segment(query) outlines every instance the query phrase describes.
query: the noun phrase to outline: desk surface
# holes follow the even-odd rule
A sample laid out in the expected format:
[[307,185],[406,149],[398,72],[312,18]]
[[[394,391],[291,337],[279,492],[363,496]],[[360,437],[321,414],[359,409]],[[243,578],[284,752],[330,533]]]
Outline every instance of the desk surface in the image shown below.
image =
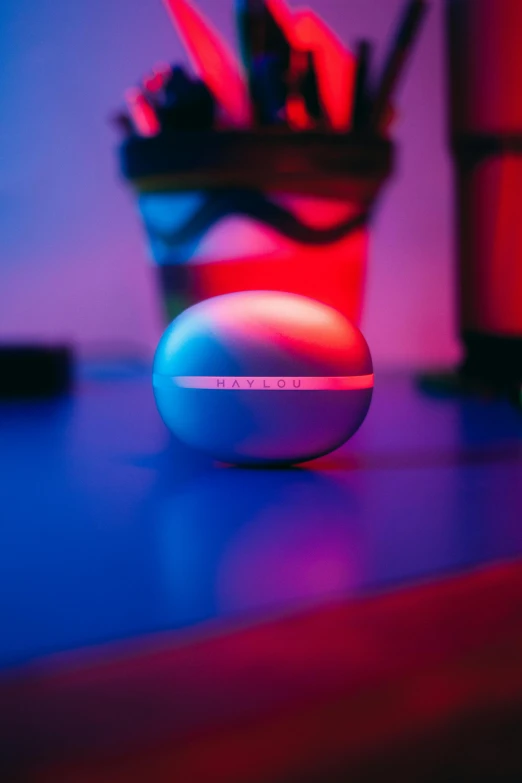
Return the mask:
[[393,585],[399,585],[522,555],[522,416],[506,403],[469,399],[434,399],[419,393],[411,376],[377,374],[373,408],[359,433],[344,448],[301,469],[264,471],[221,467],[170,438],[156,412],[149,380],[144,372],[118,372],[92,368],[83,373],[73,398],[61,402],[0,405],[0,617],[0,665],[7,667],[28,662],[46,654],[169,630],[199,627],[201,623],[260,619]]

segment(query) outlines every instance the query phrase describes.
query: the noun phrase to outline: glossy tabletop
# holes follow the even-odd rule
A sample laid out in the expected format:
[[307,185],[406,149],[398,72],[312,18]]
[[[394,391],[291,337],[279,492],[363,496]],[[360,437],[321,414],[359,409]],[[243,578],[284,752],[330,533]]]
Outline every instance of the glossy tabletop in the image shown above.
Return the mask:
[[11,667],[47,654],[211,622],[249,621],[286,613],[302,607],[421,580],[522,554],[522,415],[504,401],[432,398],[419,392],[412,375],[377,373],[374,400],[368,418],[356,436],[338,452],[295,470],[247,470],[219,465],[182,445],[166,431],[155,408],[149,375],[143,370],[92,367],[84,370],[70,399],[41,403],[0,403],[0,666]]

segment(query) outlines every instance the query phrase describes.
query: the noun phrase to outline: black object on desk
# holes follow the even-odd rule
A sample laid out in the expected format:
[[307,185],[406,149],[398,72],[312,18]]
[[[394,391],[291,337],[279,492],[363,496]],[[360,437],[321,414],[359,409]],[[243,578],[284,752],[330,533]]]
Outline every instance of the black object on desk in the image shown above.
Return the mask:
[[57,346],[49,347],[38,345],[9,345],[0,347],[0,399],[45,398],[58,396],[66,393],[70,390],[72,378],[72,350],[66,346]]

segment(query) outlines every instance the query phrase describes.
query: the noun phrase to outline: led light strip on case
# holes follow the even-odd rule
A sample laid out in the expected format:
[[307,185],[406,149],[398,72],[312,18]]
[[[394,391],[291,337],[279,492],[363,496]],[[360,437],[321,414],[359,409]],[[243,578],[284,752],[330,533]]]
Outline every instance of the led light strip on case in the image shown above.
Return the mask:
[[154,373],[153,383],[156,388],[169,388],[176,387],[188,389],[262,391],[338,391],[357,390],[373,388],[374,384],[374,375],[323,377],[309,376],[303,377],[253,376],[176,376],[172,377]]

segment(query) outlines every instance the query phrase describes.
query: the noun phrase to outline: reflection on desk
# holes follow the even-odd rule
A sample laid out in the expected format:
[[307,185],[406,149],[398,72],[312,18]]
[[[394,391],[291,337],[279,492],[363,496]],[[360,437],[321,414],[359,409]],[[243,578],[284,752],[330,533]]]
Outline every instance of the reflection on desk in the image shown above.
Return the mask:
[[61,402],[0,406],[0,509],[0,589],[3,629],[0,641],[0,666],[17,665],[50,653],[177,629],[190,629],[205,621],[224,625],[270,616],[332,599],[342,599],[522,554],[522,417],[506,403],[464,399],[437,400],[421,395],[408,375],[378,375],[372,408],[360,432],[342,449],[299,470],[249,470],[219,466],[170,437],[156,412],[149,375],[85,377],[73,398]]

